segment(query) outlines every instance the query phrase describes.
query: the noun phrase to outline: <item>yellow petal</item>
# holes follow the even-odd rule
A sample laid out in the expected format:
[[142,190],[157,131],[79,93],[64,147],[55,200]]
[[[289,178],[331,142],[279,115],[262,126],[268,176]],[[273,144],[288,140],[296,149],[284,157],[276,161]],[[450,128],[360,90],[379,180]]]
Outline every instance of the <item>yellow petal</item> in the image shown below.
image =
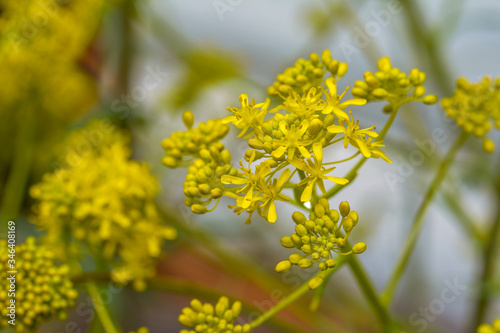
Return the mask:
[[323,159],[323,155],[322,144],[318,142],[315,142],[313,146],[313,150],[316,160],[320,164],[321,164]]
[[301,201],[303,202],[307,202],[310,201],[312,194],[313,187],[315,183],[316,182],[310,181],[302,193],[301,197]]
[[344,185],[350,182],[349,181],[349,180],[344,178],[329,176],[324,178],[327,179],[331,181],[340,185]]

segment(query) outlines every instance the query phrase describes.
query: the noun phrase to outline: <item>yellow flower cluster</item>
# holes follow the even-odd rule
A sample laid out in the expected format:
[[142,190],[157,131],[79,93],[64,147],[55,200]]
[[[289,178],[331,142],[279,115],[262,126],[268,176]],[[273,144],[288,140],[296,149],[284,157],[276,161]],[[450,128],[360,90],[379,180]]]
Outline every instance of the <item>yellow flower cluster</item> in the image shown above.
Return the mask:
[[[277,218],[275,201],[290,201],[282,192],[286,188],[293,188],[296,199],[306,203],[317,196],[317,189],[326,194],[325,181],[343,185],[347,184],[349,180],[329,174],[335,169],[335,164],[347,161],[358,156],[378,158],[391,162],[380,148],[384,147],[373,127],[362,128],[347,108],[352,105],[363,105],[367,100],[358,98],[342,100],[349,89],[348,86],[339,96],[335,76],[324,81],[326,87],[315,85],[302,92],[291,89],[287,95],[279,93],[283,103],[270,110],[270,98],[259,104],[244,94],[239,96],[240,108],[228,107],[232,115],[221,120],[212,120],[208,123],[201,123],[198,128],[192,128],[194,118],[189,111],[182,115],[188,130],[184,132],[177,132],[162,142],[166,155],[162,162],[169,167],[186,166],[185,156],[197,158],[189,167],[184,190],[187,204],[195,214],[208,212],[207,204],[223,195],[236,199],[236,204],[230,207],[238,214],[245,212],[249,213],[248,224],[254,211],[270,222],[275,222]],[[227,133],[226,123],[231,123],[241,131],[238,136],[246,139],[250,148],[246,152],[238,170],[230,166],[230,153],[224,150],[219,140]],[[357,151],[349,158],[336,161],[323,161],[323,149],[342,142],[344,148],[352,147]],[[332,59],[329,51],[324,51],[320,61],[337,77],[344,75],[347,67]],[[316,64],[320,63],[317,56],[312,55],[310,61]]]
[[464,77],[457,79],[457,88],[452,97],[443,98],[441,104],[447,115],[455,120],[458,125],[462,127],[465,131],[483,139],[483,149],[488,153],[492,153],[495,148],[494,142],[486,136],[493,126],[497,129],[500,129],[500,77],[493,81],[490,77],[484,77],[481,82],[475,83],[469,83]]
[[341,62],[332,59],[332,56],[329,50],[324,50],[320,58],[317,53],[312,53],[308,60],[304,59],[298,59],[295,63],[293,67],[288,68],[282,73],[278,75],[276,80],[271,87],[268,88],[267,93],[272,96],[275,95],[288,95],[290,92],[303,93],[311,88],[316,87],[322,83],[325,74],[328,72],[334,77],[340,78],[345,75],[348,69],[347,63]]
[[[11,84],[3,85],[0,90],[0,98],[3,102],[3,110],[10,110],[11,107],[29,104],[38,111],[57,119],[66,121],[74,119],[94,102],[97,95],[95,80],[85,70],[80,62],[96,34],[105,0],[72,1],[71,6],[60,1],[47,2],[43,0],[18,1],[0,1],[2,10],[0,17],[0,32],[4,37],[0,43],[0,79]],[[87,22],[84,26],[79,22]]]
[[[66,320],[67,316],[65,311],[69,308],[74,307],[79,294],[69,279],[69,266],[61,266],[56,264],[54,254],[42,246],[36,245],[36,238],[30,237],[22,244],[15,246],[15,283],[15,287],[11,287],[15,292],[15,297],[9,296],[12,280],[7,279],[11,276],[9,272],[13,270],[10,266],[9,248],[6,240],[0,240],[0,265],[2,269],[0,275],[0,302],[2,306],[0,324],[0,330],[11,326],[18,332],[34,332],[38,330],[43,321],[47,321],[55,317],[61,320]],[[15,327],[8,324],[10,309],[14,303],[15,313]],[[15,303],[10,302],[15,299]]]
[[282,261],[276,265],[276,271],[280,273],[287,272],[294,264],[301,268],[306,269],[318,264],[319,269],[323,271],[336,266],[336,262],[333,258],[333,252],[341,255],[358,254],[366,251],[366,244],[361,242],[354,245],[349,251],[345,251],[347,240],[353,229],[358,224],[358,214],[350,209],[349,203],[345,201],[339,205],[339,211],[330,208],[328,201],[322,197],[309,215],[309,220],[302,213],[297,211],[291,217],[296,224],[295,231],[291,236],[282,237],[281,242],[282,246],[289,248],[295,248],[300,250],[303,254],[294,254],[290,255],[288,260]]
[[[134,279],[134,286],[138,289],[144,288],[144,279],[155,275],[155,259],[160,257],[165,239],[175,239],[176,230],[165,224],[160,217],[155,205],[154,200],[159,190],[158,182],[145,164],[130,160],[131,153],[126,137],[117,133],[104,138],[99,146],[80,157],[79,162],[67,169],[59,169],[52,173],[44,175],[43,180],[30,189],[30,194],[36,201],[33,218],[38,227],[46,231],[45,241],[57,254],[63,260],[73,257],[82,251],[81,244],[85,244],[92,255],[101,257],[112,266],[112,280],[123,284]],[[79,135],[72,135],[70,141],[76,139]]]
[[225,175],[235,175],[239,172],[235,168],[231,166],[231,155],[229,151],[224,149],[224,145],[219,141],[229,132],[229,127],[220,120],[210,120],[206,123],[202,122],[195,128],[193,128],[194,120],[194,115],[189,111],[183,112],[183,120],[188,130],[183,132],[175,132],[170,137],[163,140],[162,145],[166,152],[166,156],[162,159],[162,163],[168,167],[173,168],[189,165],[186,180],[184,183],[185,205],[190,206],[193,213],[202,214],[208,211],[207,207],[214,199],[218,199],[223,195],[224,187],[221,182],[221,178]]
[[194,329],[192,330],[185,329],[180,331],[180,333],[246,333],[251,332],[251,327],[249,324],[239,325],[234,324],[235,320],[239,317],[242,307],[241,302],[237,301],[231,305],[227,297],[220,297],[215,307],[209,303],[201,303],[198,299],[193,299],[190,304],[190,307],[183,308],[182,313],[179,317],[179,322],[184,326]]
[[500,333],[500,318],[499,318],[492,323],[492,325],[486,324],[481,324],[477,329],[477,333]]
[[366,99],[368,102],[388,100],[389,104],[384,107],[384,111],[390,113],[396,104],[400,105],[412,101],[418,101],[427,104],[435,104],[438,100],[436,95],[425,95],[426,90],[423,85],[426,78],[426,74],[416,69],[412,69],[409,75],[392,66],[389,57],[384,57],[378,60],[378,69],[380,70],[375,73],[368,71],[364,73],[364,81],[359,80],[355,82],[352,92],[353,96]]
[[[0,0],[0,78],[0,82],[9,83],[0,85],[0,99],[3,105],[0,109],[0,142],[10,142],[12,146],[19,146],[19,139],[29,137],[25,132],[34,133],[37,149],[33,149],[30,170],[37,179],[52,161],[47,151],[52,151],[53,144],[57,143],[66,127],[87,111],[96,103],[98,95],[96,80],[97,53],[91,48],[99,28],[105,0],[74,0],[70,1],[48,0],[26,0],[20,1]],[[16,153],[25,154],[18,149],[0,150],[0,164],[10,166]],[[9,167],[0,169],[0,178],[5,179],[5,170]],[[35,122],[44,126],[34,126]]]

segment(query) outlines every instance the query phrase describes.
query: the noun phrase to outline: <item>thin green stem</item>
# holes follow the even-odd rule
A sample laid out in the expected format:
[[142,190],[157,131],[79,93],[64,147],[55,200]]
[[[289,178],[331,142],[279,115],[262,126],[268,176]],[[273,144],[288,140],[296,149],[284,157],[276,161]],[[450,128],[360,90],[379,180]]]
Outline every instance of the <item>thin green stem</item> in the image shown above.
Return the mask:
[[442,161],[440,166],[424,197],[422,202],[419,207],[413,221],[411,230],[406,242],[402,253],[391,276],[388,284],[382,298],[384,304],[388,305],[391,303],[394,293],[402,275],[408,263],[412,253],[415,247],[424,223],[424,219],[426,211],[433,199],[445,177],[448,170],[457,153],[463,145],[468,137],[470,135],[464,131],[462,131]]
[[88,292],[92,299],[98,317],[101,322],[104,329],[106,333],[117,333],[121,332],[116,326],[113,320],[108,307],[106,305],[102,300],[100,296],[98,288],[94,282],[87,282],[87,288]]
[[[260,316],[250,323],[252,330],[259,326],[263,324],[263,323],[271,318],[285,308],[294,302],[309,291],[311,290],[308,285],[308,281],[304,283],[298,288],[282,300],[272,308]],[[319,276],[323,278],[329,273],[332,273],[339,267],[337,266],[329,270],[320,272],[315,275],[315,278]]]
[[[390,316],[386,308],[381,301],[370,278],[366,273],[364,269],[355,255],[350,255],[347,261],[358,283],[370,306],[377,316],[378,320],[386,333],[392,326],[392,321]],[[351,247],[348,243],[347,245]]]
[[480,247],[485,243],[485,238],[469,215],[457,199],[456,195],[448,191],[443,194],[444,200],[450,211],[455,217],[457,222],[461,225],[465,232],[473,238]]
[[[486,293],[482,292],[483,288],[488,285],[493,277],[495,271],[496,251],[500,237],[500,208],[497,208],[497,215],[490,228],[486,244],[484,248],[483,257],[484,257],[483,266],[480,276],[480,282],[479,286],[481,291],[476,301],[475,311],[473,318],[471,327],[474,329],[480,325],[483,321],[491,299]],[[500,201],[500,177],[496,183],[497,201]]]
[[36,129],[34,116],[27,110],[18,110],[20,114],[22,111],[26,117],[17,117],[19,125],[15,144],[14,159],[10,167],[10,173],[3,192],[0,208],[0,234],[7,233],[7,222],[17,218],[21,209],[24,196],[26,192],[26,185],[30,172],[34,150],[35,130]]
[[[328,270],[323,279],[324,281],[321,286],[317,288],[314,292],[314,295],[309,307],[310,311],[315,311],[318,309],[322,299],[325,290],[327,285],[328,285],[329,280],[335,271],[336,270]],[[337,270],[343,265],[344,265],[346,261],[344,257],[339,257],[336,261],[336,266],[335,266]]]
[[[238,299],[237,295],[228,294],[219,290],[214,289],[209,286],[205,286],[194,282],[167,276],[157,276],[147,280],[148,289],[178,294],[190,297],[194,297],[213,302],[216,302],[220,297],[222,293],[232,299]],[[73,283],[78,284],[93,282],[105,282],[109,283],[111,281],[109,273],[97,272],[91,272],[89,273],[83,273],[72,278]],[[280,318],[272,318],[270,321],[270,325],[276,330],[282,332],[302,333],[303,331],[299,329],[295,326]],[[240,300],[246,309],[258,311],[253,304],[248,303],[243,300]]]

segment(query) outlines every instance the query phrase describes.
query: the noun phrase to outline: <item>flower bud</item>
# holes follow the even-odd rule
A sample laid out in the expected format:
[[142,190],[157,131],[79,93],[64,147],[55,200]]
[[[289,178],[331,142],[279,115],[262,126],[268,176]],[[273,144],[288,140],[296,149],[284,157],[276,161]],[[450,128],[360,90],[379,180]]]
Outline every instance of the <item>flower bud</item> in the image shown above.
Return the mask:
[[344,201],[340,203],[339,208],[340,214],[344,217],[345,217],[349,214],[350,210],[350,206],[348,202],[346,201]]
[[436,95],[432,94],[425,96],[422,101],[425,104],[429,105],[434,104],[438,102],[438,97]]
[[195,204],[191,206],[191,211],[196,214],[205,214],[207,212],[207,208],[204,206],[199,204]]
[[313,263],[312,260],[311,260],[307,258],[305,258],[301,259],[298,263],[298,266],[301,268],[307,268],[311,267]]
[[367,246],[365,243],[361,242],[359,242],[354,245],[352,249],[353,251],[353,253],[358,254],[362,253],[366,250]]
[[309,289],[313,290],[318,288],[323,282],[323,278],[317,276],[313,278],[308,282],[308,285]]
[[426,90],[425,87],[420,85],[415,88],[414,95],[415,98],[420,98],[424,95]]
[[484,140],[483,138],[482,146],[484,151],[489,154],[493,153],[493,152],[495,149],[495,143],[489,138],[485,138]]
[[284,273],[291,269],[292,264],[289,260],[285,260],[278,263],[275,268],[276,272],[280,273]]
[[287,248],[291,248],[296,247],[289,236],[284,236],[286,237],[282,237],[280,241],[282,246]]
[[220,198],[223,194],[223,191],[219,188],[215,188],[211,190],[210,193],[211,198],[216,199]]
[[304,214],[298,211],[297,211],[292,214],[292,220],[297,224],[304,224],[307,219]]
[[185,126],[189,129],[191,129],[194,123],[195,119],[195,118],[192,112],[188,110],[187,110],[183,112],[182,116],[182,120]]

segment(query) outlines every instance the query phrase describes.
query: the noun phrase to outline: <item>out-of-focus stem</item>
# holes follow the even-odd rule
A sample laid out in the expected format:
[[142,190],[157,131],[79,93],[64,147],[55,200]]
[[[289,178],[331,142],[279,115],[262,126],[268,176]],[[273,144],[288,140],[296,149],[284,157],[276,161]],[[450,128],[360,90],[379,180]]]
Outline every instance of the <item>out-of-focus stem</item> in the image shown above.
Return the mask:
[[496,184],[497,214],[492,224],[488,234],[488,238],[485,245],[483,257],[484,257],[483,267],[480,276],[480,292],[477,299],[474,312],[471,328],[473,330],[480,325],[483,321],[490,302],[490,297],[483,292],[485,286],[490,282],[493,277],[495,269],[496,252],[498,244],[500,240],[500,184],[500,178],[498,178]]
[[18,123],[19,124],[14,149],[14,159],[11,165],[9,176],[2,194],[2,199],[0,207],[0,234],[7,234],[7,224],[9,220],[13,220],[18,217],[26,190],[26,186],[32,163],[34,148],[34,142],[36,134],[35,119],[29,110],[18,110],[18,112],[24,112],[25,117],[17,117]]
[[435,176],[426,193],[413,221],[411,230],[406,242],[402,253],[390,278],[389,282],[383,295],[383,300],[384,304],[388,305],[391,303],[394,293],[402,275],[408,263],[412,253],[415,247],[424,223],[424,218],[428,208],[443,181],[450,166],[460,148],[462,147],[469,135],[466,131],[462,131],[444,158]]
[[98,317],[106,333],[119,333],[121,332],[116,326],[113,320],[109,309],[106,305],[102,300],[100,296],[98,288],[94,282],[87,282],[87,288],[88,292],[92,299]]

